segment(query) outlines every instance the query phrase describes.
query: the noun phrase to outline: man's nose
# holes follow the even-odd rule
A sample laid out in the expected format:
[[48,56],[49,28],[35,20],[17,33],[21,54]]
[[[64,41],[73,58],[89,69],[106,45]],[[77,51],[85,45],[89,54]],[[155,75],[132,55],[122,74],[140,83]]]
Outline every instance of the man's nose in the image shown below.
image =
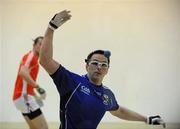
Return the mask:
[[99,69],[103,67],[101,66],[103,65],[99,64],[97,66]]

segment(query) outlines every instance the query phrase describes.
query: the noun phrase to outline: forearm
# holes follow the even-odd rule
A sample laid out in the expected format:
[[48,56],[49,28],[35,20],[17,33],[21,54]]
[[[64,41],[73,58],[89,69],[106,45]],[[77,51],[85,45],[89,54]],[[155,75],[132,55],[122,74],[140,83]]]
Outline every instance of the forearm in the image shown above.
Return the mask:
[[36,88],[38,87],[38,85],[32,78],[29,73],[29,72],[25,66],[22,66],[22,67],[19,74],[20,74],[20,75],[23,79],[24,80],[33,87]]
[[53,37],[54,31],[48,27],[45,33],[42,43],[40,53],[40,63],[45,70],[50,74],[52,74],[58,69],[60,64],[53,59]]
[[42,66],[46,66],[46,64],[48,64],[49,61],[50,63],[53,57],[53,43],[52,45],[53,41],[53,37],[54,31],[49,28],[47,28],[47,29],[44,36],[41,47],[40,58],[40,63]]
[[54,15],[54,17],[50,20],[49,25],[46,31],[43,39],[41,48],[40,53],[40,63],[45,70],[51,75],[56,72],[59,67],[60,67],[60,64],[56,61],[53,59],[53,38],[54,30],[61,26],[63,24],[70,19],[71,15],[69,13],[71,12],[69,11],[63,10],[65,11],[62,11]]
[[136,112],[135,112],[123,107],[121,107],[116,111],[111,112],[113,115],[117,117],[125,120],[136,121],[146,122],[147,120],[148,119],[144,116]]

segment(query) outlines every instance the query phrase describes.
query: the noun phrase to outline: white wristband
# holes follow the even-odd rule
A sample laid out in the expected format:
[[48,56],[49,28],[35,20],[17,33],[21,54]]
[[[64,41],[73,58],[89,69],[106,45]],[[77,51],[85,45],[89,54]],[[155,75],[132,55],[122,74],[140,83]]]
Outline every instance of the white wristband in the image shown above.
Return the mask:
[[49,24],[48,23],[48,28],[49,28],[54,31],[56,29],[54,28]]
[[149,124],[150,120],[149,122],[149,117],[147,116],[146,123]]

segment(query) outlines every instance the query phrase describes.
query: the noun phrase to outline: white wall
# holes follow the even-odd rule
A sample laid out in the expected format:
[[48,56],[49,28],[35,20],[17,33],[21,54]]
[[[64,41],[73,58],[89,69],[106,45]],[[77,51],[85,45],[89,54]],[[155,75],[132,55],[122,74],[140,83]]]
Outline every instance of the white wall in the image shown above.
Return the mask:
[[[69,69],[80,74],[85,74],[84,60],[89,52],[95,49],[108,49],[112,51],[111,67],[104,83],[110,87],[114,92],[120,104],[145,115],[161,114],[167,122],[180,122],[180,98],[179,94],[180,88],[180,63],[179,38],[180,30],[179,25],[180,21],[179,19],[180,15],[179,10],[180,4],[178,0],[171,0],[167,1],[163,0],[111,0],[89,1],[79,0],[76,2],[70,0],[66,1],[60,1],[56,0],[51,2],[39,0],[17,1],[10,0],[3,3],[3,14],[2,31],[3,39],[1,44],[2,48],[1,54],[3,54],[2,61],[2,71],[1,78],[2,82],[0,98],[2,98],[1,113],[0,121],[23,121],[22,116],[15,108],[11,99],[20,59],[23,54],[33,47],[31,39],[39,35],[43,35],[47,25],[52,16],[57,12],[66,9],[71,9],[72,19],[62,27],[56,31],[54,41],[54,57]],[[47,91],[48,95],[43,110],[48,121],[59,121],[58,111],[59,97],[52,81],[45,71],[41,68],[38,81]],[[112,117],[108,112],[102,121],[111,122],[119,121],[119,119]]]
[[[0,100],[2,100],[2,96],[1,97],[2,91],[2,6],[0,3],[0,47],[1,45],[0,50]],[[2,107],[1,109],[2,105],[2,101],[0,103],[0,113],[1,115],[2,113]],[[1,120],[2,119],[0,114],[0,119]]]

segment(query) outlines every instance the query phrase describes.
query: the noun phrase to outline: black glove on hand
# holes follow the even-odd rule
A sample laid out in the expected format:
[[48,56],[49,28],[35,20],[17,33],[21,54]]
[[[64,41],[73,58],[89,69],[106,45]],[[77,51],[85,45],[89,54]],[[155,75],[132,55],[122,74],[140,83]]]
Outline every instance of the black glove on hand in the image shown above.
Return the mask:
[[57,29],[59,27],[71,18],[71,15],[69,13],[71,12],[69,11],[63,10],[65,11],[62,11],[54,15],[54,16],[49,23],[49,28],[51,28],[53,30]]
[[153,125],[162,125],[165,129],[166,125],[163,119],[158,115],[154,116],[151,116],[147,118],[147,123]]

